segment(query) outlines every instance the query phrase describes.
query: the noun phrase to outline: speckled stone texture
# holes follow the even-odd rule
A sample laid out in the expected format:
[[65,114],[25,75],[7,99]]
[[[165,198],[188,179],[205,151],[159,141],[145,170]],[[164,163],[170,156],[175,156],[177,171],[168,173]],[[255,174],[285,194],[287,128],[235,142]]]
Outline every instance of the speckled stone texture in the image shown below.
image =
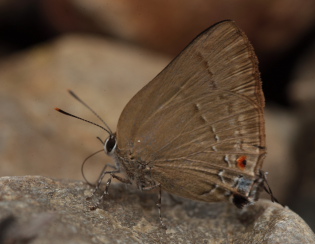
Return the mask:
[[315,243],[315,238],[314,234],[304,221],[292,211],[268,200],[261,200],[241,211],[229,203],[220,203],[212,204],[174,198],[167,194],[163,194],[162,205],[162,214],[168,230],[164,230],[160,227],[157,209],[155,205],[157,194],[153,192],[141,192],[131,187],[120,184],[113,184],[110,189],[110,195],[98,210],[92,211],[88,207],[92,203],[86,200],[92,190],[88,185],[81,181],[56,180],[39,176],[24,176],[20,177],[0,177],[0,243],[30,243],[34,244],[63,243],[243,243]]

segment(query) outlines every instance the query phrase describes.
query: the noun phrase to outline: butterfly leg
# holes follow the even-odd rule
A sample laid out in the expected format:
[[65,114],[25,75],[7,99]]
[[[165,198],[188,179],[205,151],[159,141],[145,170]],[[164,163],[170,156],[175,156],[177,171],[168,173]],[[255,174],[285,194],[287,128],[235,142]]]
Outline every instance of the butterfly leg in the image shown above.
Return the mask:
[[114,174],[111,174],[112,177],[125,184],[132,184],[132,183],[129,179],[123,178]]
[[105,189],[103,193],[96,204],[90,207],[91,210],[95,210],[101,203],[104,199],[107,194],[108,196],[108,190],[111,183],[112,177],[110,177],[107,181],[105,187]]
[[[269,185],[267,179],[266,174],[267,176],[267,172],[265,172],[261,170],[259,171],[260,175],[260,176],[263,180],[263,189],[267,192],[265,193],[269,194],[272,202],[275,202],[280,204],[279,201],[275,198]],[[284,207],[282,204],[281,205]]]
[[108,172],[107,170],[106,172],[106,169],[108,165],[105,165],[101,172],[100,176],[99,176],[93,192],[92,192],[91,196],[88,197],[87,200],[90,200],[100,188],[101,183],[103,179]]
[[159,185],[159,191],[157,204],[156,204],[158,208],[159,214],[160,223],[163,230],[164,229],[166,230],[167,228],[163,222],[161,214],[161,201],[162,197],[161,196],[162,192],[160,184]]
[[159,187],[159,191],[158,198],[156,205],[158,208],[160,224],[161,224],[161,228],[166,230],[167,228],[162,219],[161,212],[161,204],[162,206],[161,202],[162,196],[161,198],[162,192],[161,185],[159,184],[158,184],[151,186],[142,188],[142,190],[151,190],[156,188]]
[[127,179],[125,179],[114,174],[120,172],[120,171],[119,167],[117,170],[117,168],[111,171],[106,171],[106,169],[108,165],[105,165],[96,183],[94,191],[93,191],[91,196],[86,199],[89,200],[90,200],[100,188],[100,186],[106,174],[109,174],[110,176],[105,185],[105,189],[103,192],[103,193],[96,204],[90,207],[91,210],[95,210],[101,203],[108,194],[108,192],[111,182],[112,178],[114,178],[126,184],[131,184],[131,182]]
[[105,185],[105,189],[101,197],[100,197],[98,205],[99,205],[101,201],[103,201],[106,195],[109,195],[108,191],[111,183],[112,178],[114,178],[122,182],[123,183],[127,184],[131,184],[131,182],[127,179],[117,176],[114,173],[110,172],[109,171],[110,177],[107,181]]

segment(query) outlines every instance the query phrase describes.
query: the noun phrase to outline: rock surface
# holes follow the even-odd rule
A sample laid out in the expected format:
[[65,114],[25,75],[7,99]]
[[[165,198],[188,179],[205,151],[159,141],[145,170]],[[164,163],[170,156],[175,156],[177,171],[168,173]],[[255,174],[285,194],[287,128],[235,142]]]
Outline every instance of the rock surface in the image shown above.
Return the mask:
[[314,234],[303,220],[292,211],[279,205],[266,200],[261,200],[243,210],[239,210],[229,203],[222,203],[210,204],[181,199],[179,203],[166,194],[163,195],[162,204],[162,214],[168,229],[164,230],[160,228],[157,210],[155,206],[156,194],[147,192],[142,193],[131,187],[126,187],[120,184],[113,184],[108,199],[95,211],[89,210],[89,203],[85,198],[91,194],[89,187],[81,181],[55,180],[39,176],[25,176],[21,177],[0,177],[0,242],[5,244],[19,242],[36,244],[63,243],[243,243],[315,243],[315,238]]

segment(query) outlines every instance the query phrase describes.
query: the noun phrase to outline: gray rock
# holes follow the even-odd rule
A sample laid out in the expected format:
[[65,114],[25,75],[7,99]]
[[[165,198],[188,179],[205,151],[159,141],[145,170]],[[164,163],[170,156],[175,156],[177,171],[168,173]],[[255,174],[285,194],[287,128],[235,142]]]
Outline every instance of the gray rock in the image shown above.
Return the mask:
[[132,187],[127,187],[121,184],[112,184],[109,197],[94,212],[89,209],[90,202],[85,199],[91,194],[91,189],[82,181],[55,180],[40,176],[25,176],[21,177],[0,177],[0,243],[30,243],[34,244],[63,243],[243,243],[315,243],[315,235],[303,220],[292,211],[279,205],[266,200],[261,200],[243,210],[239,210],[229,203],[218,203],[214,204],[204,203],[182,199],[176,201],[167,194],[162,195],[162,214],[168,230],[163,230],[160,225],[157,210],[155,203],[157,196],[154,192],[141,192]]

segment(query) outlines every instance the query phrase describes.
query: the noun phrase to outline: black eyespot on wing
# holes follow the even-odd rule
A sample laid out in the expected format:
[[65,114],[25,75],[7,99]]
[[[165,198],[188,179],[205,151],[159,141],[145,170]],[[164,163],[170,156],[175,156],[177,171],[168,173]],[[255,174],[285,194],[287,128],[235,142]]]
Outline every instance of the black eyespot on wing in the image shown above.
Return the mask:
[[249,202],[248,198],[238,194],[233,194],[233,202],[235,205],[237,207],[241,209],[242,208],[246,205],[250,203],[250,200]]
[[253,146],[263,150],[267,148],[266,147],[258,145],[253,145]]

